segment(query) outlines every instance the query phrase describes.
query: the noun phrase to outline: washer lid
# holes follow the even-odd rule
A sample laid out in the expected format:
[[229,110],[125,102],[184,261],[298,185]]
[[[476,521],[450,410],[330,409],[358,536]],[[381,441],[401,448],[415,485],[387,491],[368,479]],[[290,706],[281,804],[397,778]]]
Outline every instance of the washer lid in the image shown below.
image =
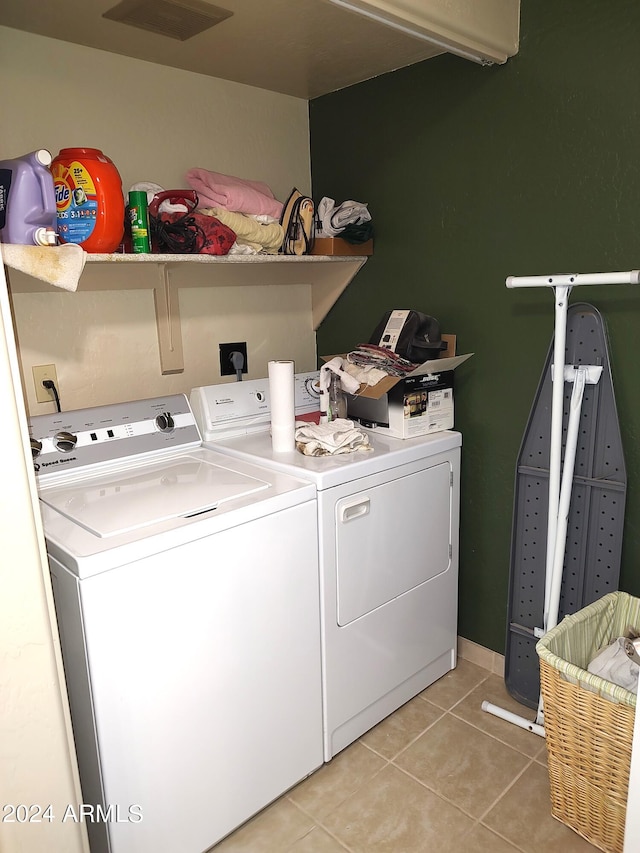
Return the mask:
[[268,488],[270,484],[222,465],[212,463],[193,453],[172,457],[171,459],[107,473],[61,485],[40,490],[40,499],[55,510],[99,537],[110,537],[174,518],[191,516],[213,510],[224,502],[250,495]]

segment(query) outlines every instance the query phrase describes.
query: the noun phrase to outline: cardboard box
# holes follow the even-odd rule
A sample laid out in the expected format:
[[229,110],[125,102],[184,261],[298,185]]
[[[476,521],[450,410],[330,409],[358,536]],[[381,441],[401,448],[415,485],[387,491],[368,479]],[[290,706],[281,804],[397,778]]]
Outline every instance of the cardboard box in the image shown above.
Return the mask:
[[[347,395],[348,407],[347,416],[367,427],[391,436],[404,439],[433,433],[454,428],[454,399],[453,390],[455,369],[474,354],[455,355],[455,336],[442,335],[448,345],[439,358],[428,361],[416,367],[412,372],[401,378],[388,376],[373,386],[361,385],[357,395]],[[322,359],[330,360],[331,356]]]
[[316,255],[351,256],[368,256],[373,254],[373,238],[367,241],[359,244],[352,244],[342,238],[336,237],[316,237],[311,254]]

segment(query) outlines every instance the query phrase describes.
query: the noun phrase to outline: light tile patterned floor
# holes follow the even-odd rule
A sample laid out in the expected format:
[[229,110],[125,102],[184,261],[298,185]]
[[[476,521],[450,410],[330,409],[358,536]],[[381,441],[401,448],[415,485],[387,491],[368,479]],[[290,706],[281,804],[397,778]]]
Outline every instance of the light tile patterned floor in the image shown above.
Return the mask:
[[550,816],[545,740],[480,710],[484,699],[532,719],[534,713],[517,704],[507,693],[502,678],[460,657],[457,667],[365,735],[214,848],[215,853],[441,853],[592,853],[597,849]]

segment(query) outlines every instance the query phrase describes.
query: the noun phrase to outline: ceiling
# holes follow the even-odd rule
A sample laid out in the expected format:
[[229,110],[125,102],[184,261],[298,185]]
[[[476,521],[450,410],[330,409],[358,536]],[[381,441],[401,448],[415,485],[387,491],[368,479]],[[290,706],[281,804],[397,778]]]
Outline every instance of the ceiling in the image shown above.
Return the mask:
[[306,99],[310,99],[423,60],[443,52],[433,46],[321,0],[216,0],[217,5],[233,12],[233,16],[184,42],[102,18],[101,14],[116,5],[117,0],[66,0],[62,3],[39,0],[13,0],[0,4],[0,24],[33,33],[79,44]]
[[[215,0],[215,4],[232,14],[209,29],[183,41],[102,17],[103,13],[117,5],[118,0],[66,0],[62,3],[39,0],[6,0],[0,4],[0,25],[193,72],[249,85],[305,99],[312,99],[402,67],[429,59],[446,51],[442,46],[386,25],[328,0]],[[161,0],[185,7],[191,0]],[[494,3],[513,3],[517,0],[485,0]],[[373,6],[384,5],[381,0],[370,0]],[[198,0],[204,5],[213,5],[213,0]],[[411,0],[423,8],[425,0]],[[361,5],[368,5],[364,0],[354,0]]]

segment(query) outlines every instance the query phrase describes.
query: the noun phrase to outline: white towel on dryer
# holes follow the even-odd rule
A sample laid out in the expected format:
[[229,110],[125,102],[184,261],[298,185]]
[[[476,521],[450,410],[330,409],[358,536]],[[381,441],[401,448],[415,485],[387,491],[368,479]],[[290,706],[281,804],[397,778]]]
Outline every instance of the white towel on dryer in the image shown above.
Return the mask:
[[345,419],[337,419],[325,424],[317,424],[300,421],[296,422],[295,439],[297,449],[305,455],[312,456],[332,455],[372,450],[368,436],[362,430],[355,426],[353,421]]

